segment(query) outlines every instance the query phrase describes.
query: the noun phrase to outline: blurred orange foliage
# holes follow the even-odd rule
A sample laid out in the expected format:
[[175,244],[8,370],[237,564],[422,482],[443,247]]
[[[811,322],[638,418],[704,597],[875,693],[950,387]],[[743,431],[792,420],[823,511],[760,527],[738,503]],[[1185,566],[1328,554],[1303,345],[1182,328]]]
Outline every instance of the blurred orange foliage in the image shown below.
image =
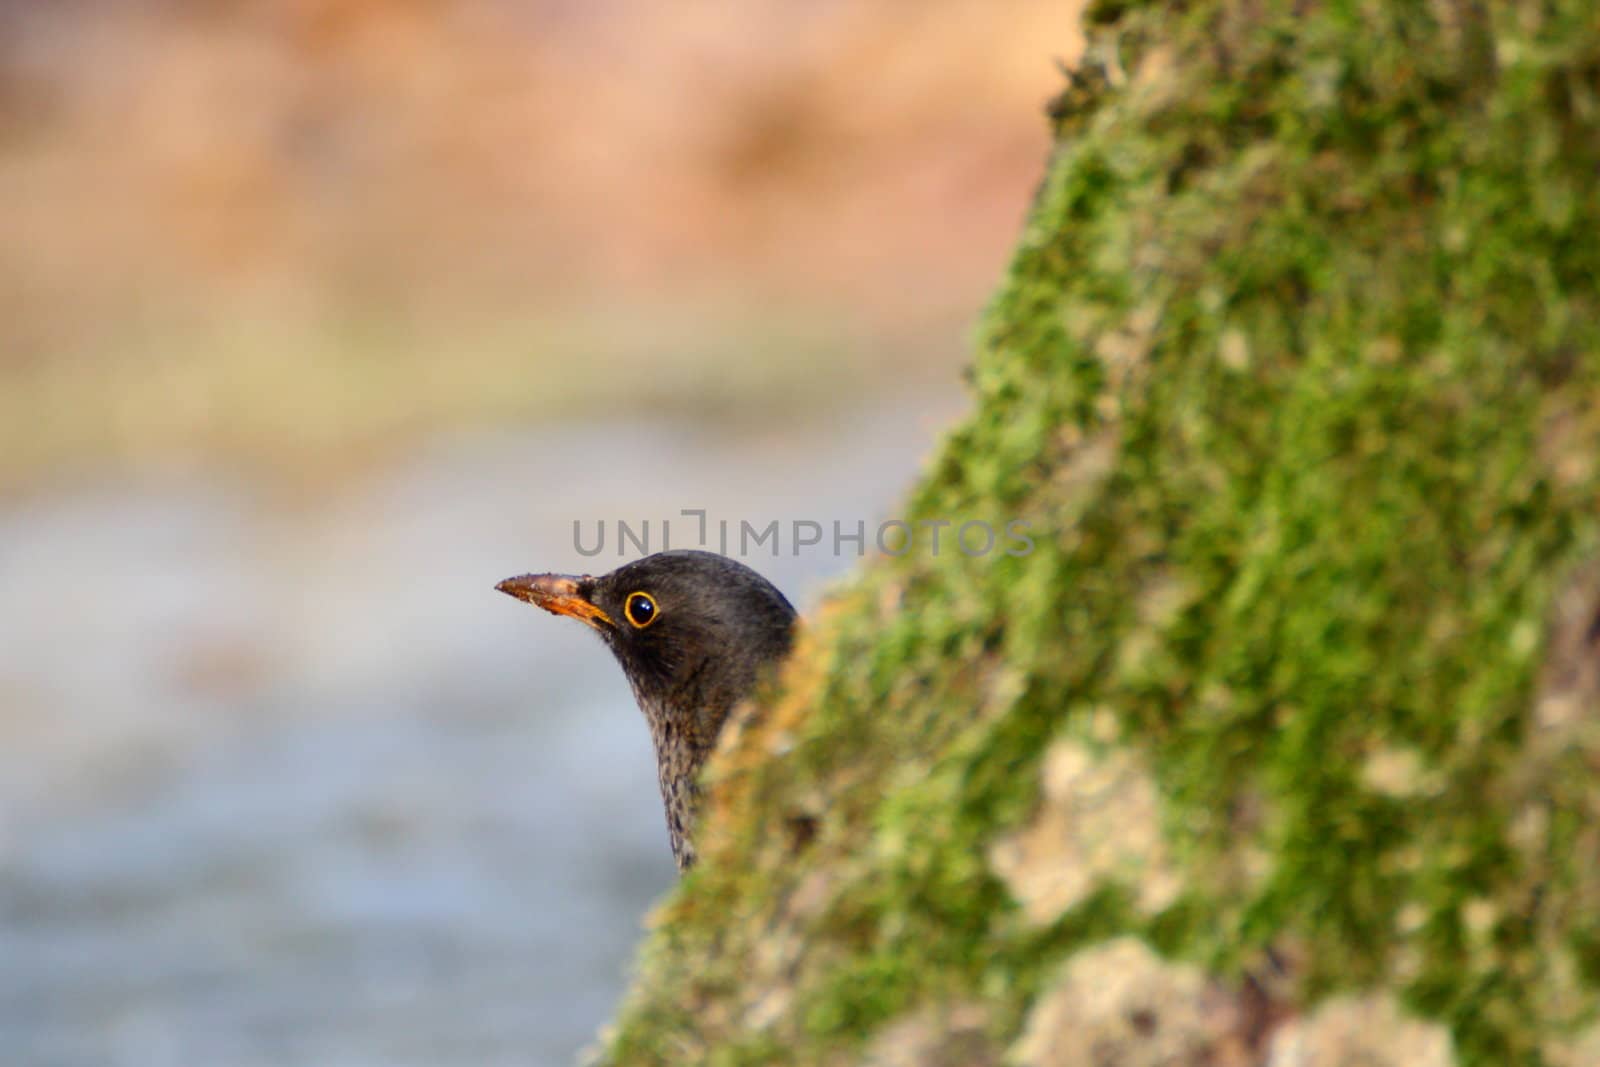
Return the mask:
[[1079,44],[1071,4],[926,2],[710,5],[412,0],[193,1],[106,6],[72,5],[24,17],[9,53],[0,209],[7,271],[43,293],[75,296],[157,284],[203,288],[207,299],[254,286],[410,296],[560,298],[618,285],[671,286],[719,275],[871,303],[897,315],[991,282],[1047,146],[1038,110],[1057,80],[1051,56],[1070,58]]
[[619,305],[804,309],[843,314],[886,344],[967,323],[996,279],[1049,146],[1040,109],[1081,46],[1074,3],[899,0],[877,3],[629,4],[556,0],[152,0],[118,5],[0,3],[0,373],[67,360],[125,359],[130,335],[159,348],[166,324],[315,320],[356,312],[411,323],[498,320],[580,308],[615,316]]

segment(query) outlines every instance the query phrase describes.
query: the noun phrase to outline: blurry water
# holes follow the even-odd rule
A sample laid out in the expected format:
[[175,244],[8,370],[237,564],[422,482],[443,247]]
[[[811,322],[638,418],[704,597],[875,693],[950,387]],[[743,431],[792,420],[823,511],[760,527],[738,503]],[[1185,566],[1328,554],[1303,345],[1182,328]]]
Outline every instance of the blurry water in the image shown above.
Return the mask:
[[[584,560],[572,547],[572,520],[669,518],[685,507],[707,507],[712,519],[874,521],[890,514],[957,398],[945,396],[751,433],[699,433],[673,423],[601,425],[439,441],[383,474],[333,498],[292,499],[195,473],[35,496],[0,516],[0,1056],[4,1065],[567,1064],[612,1011],[646,910],[674,881],[645,728],[610,657],[588,632],[494,593],[493,582],[523,570],[609,570],[617,555]],[[804,609],[824,580],[856,562],[822,547],[792,557],[785,529],[782,558],[750,558]],[[689,548],[694,526],[685,519],[673,544]]]

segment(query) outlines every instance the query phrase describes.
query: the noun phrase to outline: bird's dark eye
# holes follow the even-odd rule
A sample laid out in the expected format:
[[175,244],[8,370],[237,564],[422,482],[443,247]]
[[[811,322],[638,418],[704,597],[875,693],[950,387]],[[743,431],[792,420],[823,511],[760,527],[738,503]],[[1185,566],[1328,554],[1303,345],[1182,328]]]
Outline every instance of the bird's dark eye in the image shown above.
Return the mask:
[[635,592],[628,595],[625,605],[625,614],[629,622],[636,628],[645,628],[657,618],[657,604],[650,594],[642,592]]

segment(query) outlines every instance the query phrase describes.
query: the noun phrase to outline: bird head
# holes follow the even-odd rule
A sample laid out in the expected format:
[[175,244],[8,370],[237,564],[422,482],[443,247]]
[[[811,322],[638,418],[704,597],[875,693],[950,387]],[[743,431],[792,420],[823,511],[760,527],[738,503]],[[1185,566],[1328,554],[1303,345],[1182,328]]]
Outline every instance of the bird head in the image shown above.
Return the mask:
[[752,690],[763,669],[789,652],[796,613],[785,597],[759,573],[731,559],[705,551],[681,550],[655,554],[625,565],[603,576],[548,574],[523,575],[500,582],[496,589],[553,613],[577,619],[601,635],[627,676],[642,710],[655,726],[657,717],[698,745],[712,743],[728,710]]

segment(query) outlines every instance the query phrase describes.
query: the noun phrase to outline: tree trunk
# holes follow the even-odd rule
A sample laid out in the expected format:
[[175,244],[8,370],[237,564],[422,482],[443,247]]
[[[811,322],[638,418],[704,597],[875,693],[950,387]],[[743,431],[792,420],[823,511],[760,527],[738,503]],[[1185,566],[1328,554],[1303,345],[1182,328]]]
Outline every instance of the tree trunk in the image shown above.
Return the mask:
[[973,414],[944,444],[901,514],[918,529],[910,550],[866,565],[813,620],[782,685],[734,728],[711,766],[699,868],[661,909],[602,1059],[613,1064],[1531,1064],[1600,1065],[1600,16],[1592,0],[1194,0],[1188,3],[1099,0],[1086,14],[1092,48],[1052,110],[1059,143],[977,349]]

